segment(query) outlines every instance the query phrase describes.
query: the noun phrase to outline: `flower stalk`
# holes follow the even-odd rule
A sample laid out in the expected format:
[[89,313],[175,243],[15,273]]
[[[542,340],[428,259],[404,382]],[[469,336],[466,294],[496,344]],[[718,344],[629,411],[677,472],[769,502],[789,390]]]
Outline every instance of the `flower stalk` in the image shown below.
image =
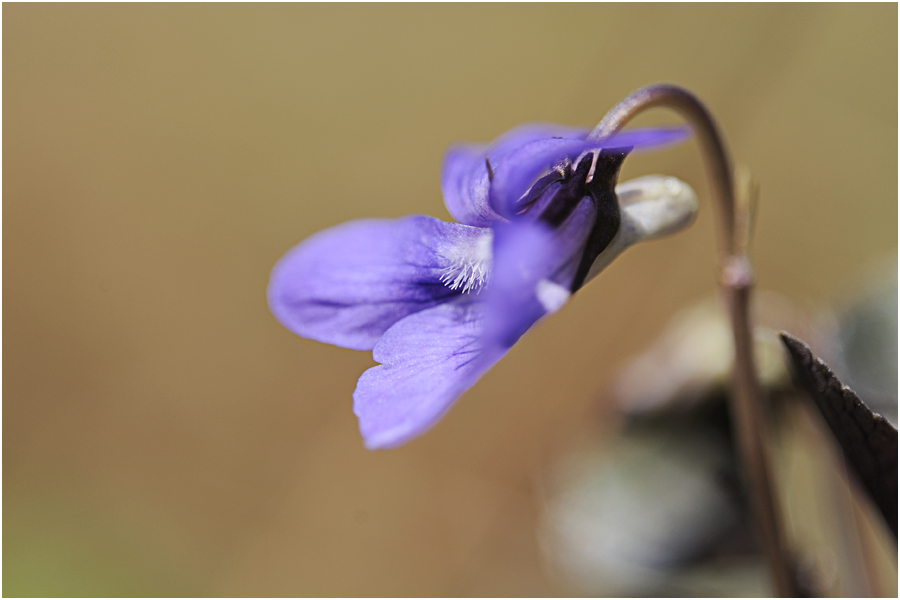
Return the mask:
[[735,353],[732,377],[731,411],[739,446],[739,453],[745,469],[753,515],[767,561],[775,593],[785,598],[798,595],[777,503],[777,496],[766,446],[767,439],[762,390],[754,363],[752,327],[749,314],[753,276],[748,254],[751,208],[755,200],[755,188],[746,172],[737,173],[737,185],[724,141],[711,115],[699,99],[683,88],[668,84],[654,84],[636,90],[612,109],[589,135],[588,140],[599,139],[615,133],[640,113],[655,107],[667,108],[675,111],[691,125],[699,141],[706,163],[716,215],[718,248],[720,271],[719,282],[727,307],[734,340]]

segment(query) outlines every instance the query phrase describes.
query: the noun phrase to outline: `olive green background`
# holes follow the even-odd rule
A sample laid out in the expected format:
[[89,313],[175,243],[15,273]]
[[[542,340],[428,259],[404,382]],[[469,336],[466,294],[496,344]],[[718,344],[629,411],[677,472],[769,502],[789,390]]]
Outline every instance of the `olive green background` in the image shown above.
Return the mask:
[[[685,85],[709,103],[737,161],[750,167],[763,188],[753,252],[759,283],[813,309],[836,302],[871,263],[897,254],[897,5],[96,5],[3,5],[3,594],[10,595],[561,595],[573,591],[543,572],[534,529],[539,503],[534,480],[578,424],[606,413],[599,399],[616,368],[646,345],[679,308],[714,292],[716,268],[709,198],[696,143],[628,159],[623,178],[656,172],[675,175],[696,186],[702,213],[694,226],[678,236],[631,249],[557,314],[534,329],[429,434],[395,451],[365,452],[351,410],[351,392],[371,356],[297,338],[278,325],[265,307],[268,270],[289,247],[318,230],[352,218],[425,213],[448,219],[438,186],[442,152],[453,141],[486,141],[524,121],[552,121],[589,127],[633,88],[663,79]],[[654,111],[636,124],[675,123],[673,115]]]

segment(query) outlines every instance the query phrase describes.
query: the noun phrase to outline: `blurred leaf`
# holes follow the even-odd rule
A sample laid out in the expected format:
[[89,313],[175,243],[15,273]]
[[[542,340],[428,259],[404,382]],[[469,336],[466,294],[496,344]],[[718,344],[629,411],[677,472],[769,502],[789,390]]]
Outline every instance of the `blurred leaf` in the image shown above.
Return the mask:
[[882,415],[875,413],[851,390],[843,385],[824,362],[814,356],[807,344],[783,331],[781,338],[789,353],[797,384],[810,395],[838,442],[846,458],[857,474],[894,533],[895,539],[897,534],[898,462],[898,443],[897,430]]

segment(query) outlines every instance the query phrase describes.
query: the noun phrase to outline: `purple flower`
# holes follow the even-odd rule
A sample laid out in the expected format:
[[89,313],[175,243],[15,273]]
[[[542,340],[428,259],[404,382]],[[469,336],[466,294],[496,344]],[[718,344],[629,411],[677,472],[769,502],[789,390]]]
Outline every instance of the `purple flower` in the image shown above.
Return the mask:
[[395,447],[417,436],[434,425],[458,397],[487,370],[540,318],[559,309],[571,295],[630,244],[679,230],[693,220],[697,199],[689,186],[671,178],[647,177],[616,187],[619,168],[630,150],[679,141],[689,134],[684,130],[635,130],[588,143],[585,131],[551,124],[530,124],[511,130],[490,144],[452,147],[446,154],[440,179],[446,206],[458,223],[446,223],[428,216],[353,221],[319,232],[290,250],[274,267],[268,288],[269,308],[280,323],[300,336],[357,350],[372,350],[377,365],[361,375],[352,398],[366,447],[371,449]]

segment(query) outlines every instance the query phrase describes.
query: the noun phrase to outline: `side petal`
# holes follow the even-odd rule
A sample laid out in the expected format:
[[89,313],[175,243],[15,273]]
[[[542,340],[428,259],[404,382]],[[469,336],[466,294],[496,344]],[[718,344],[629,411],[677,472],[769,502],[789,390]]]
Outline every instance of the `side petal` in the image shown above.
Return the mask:
[[363,220],[353,221],[319,232],[290,250],[273,268],[267,292],[270,310],[281,324],[300,336],[357,350],[371,350],[385,331],[403,317],[446,301],[460,293],[442,284],[441,278],[460,251],[490,239],[490,231],[453,223],[445,223],[431,217],[413,216],[395,220]]
[[460,145],[449,148],[444,155],[441,173],[441,188],[445,205],[453,218],[459,222],[479,227],[486,227],[502,219],[489,205],[487,200],[490,183],[485,159],[487,155],[487,146],[466,146]]
[[588,130],[547,123],[529,123],[513,129],[500,136],[490,144],[464,144],[452,146],[445,153],[441,173],[441,187],[447,209],[458,222],[484,228],[502,219],[488,204],[488,191],[490,183],[486,160],[494,167],[504,160],[509,153],[523,145],[536,140],[556,137],[582,139],[587,135]]
[[570,297],[569,285],[577,267],[584,241],[590,230],[595,214],[591,201],[586,198],[562,227],[554,232],[540,222],[518,221],[497,225],[494,234],[494,264],[491,283],[485,294],[485,320],[481,345],[487,355],[505,352],[532,326],[541,318],[560,309]]
[[362,373],[354,393],[354,409],[366,447],[370,449],[384,449],[398,446],[425,432],[441,418],[456,399],[503,355],[496,355],[486,359],[479,345],[483,322],[483,305],[476,296],[468,295],[403,318],[388,329],[373,350],[373,358],[381,364]]
[[570,298],[573,278],[579,266],[586,241],[597,217],[596,207],[590,198],[584,197],[570,217],[554,231],[541,222],[519,219],[494,227],[494,263],[491,282],[485,293],[485,324],[483,329],[481,346],[485,355],[505,353],[522,335],[540,319],[559,310]]

